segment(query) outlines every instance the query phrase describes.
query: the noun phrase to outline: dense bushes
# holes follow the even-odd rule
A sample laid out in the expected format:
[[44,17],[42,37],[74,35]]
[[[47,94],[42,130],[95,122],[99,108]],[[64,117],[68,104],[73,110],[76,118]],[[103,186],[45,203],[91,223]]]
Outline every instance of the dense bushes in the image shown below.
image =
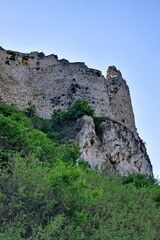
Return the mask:
[[70,107],[66,112],[59,110],[55,111],[52,117],[52,121],[58,125],[62,125],[67,122],[69,121],[73,121],[80,117],[84,115],[89,115],[93,117],[94,113],[94,112],[91,108],[86,100],[81,100],[83,101],[77,101],[74,106]]
[[158,184],[160,182],[152,176],[145,174],[131,174],[128,176],[123,176],[122,179],[123,184],[131,184],[138,188],[148,187],[152,187],[154,184]]
[[153,177],[146,175],[131,175],[127,177],[121,177],[107,168],[101,175],[95,170],[87,169],[87,165],[83,160],[80,165],[75,164],[79,156],[79,149],[76,144],[60,143],[60,136],[54,137],[60,133],[56,129],[62,130],[64,125],[69,128],[71,122],[84,114],[94,115],[85,101],[77,103],[75,110],[73,106],[68,112],[63,112],[59,111],[54,114],[51,120],[45,120],[38,118],[35,114],[26,114],[20,111],[15,107],[0,103],[0,159],[1,163],[0,178],[0,239],[5,240],[21,240],[25,239],[32,240],[107,240],[160,240],[160,187],[157,182]]
[[46,120],[39,118],[34,114],[35,110],[34,106],[30,106],[25,112],[27,116],[31,117],[32,122],[35,128],[37,128],[47,134],[49,138],[62,142],[69,139],[74,139],[74,138],[77,133],[81,128],[80,123],[77,123],[76,120],[81,117],[85,115],[88,115],[92,117],[94,121],[96,134],[101,138],[103,133],[103,129],[101,123],[107,119],[103,118],[95,117],[94,112],[95,111],[91,108],[86,100],[80,100],[82,101],[78,101],[71,107],[66,111],[59,110],[55,110],[50,120]]
[[19,110],[14,106],[9,106],[0,101],[0,161],[0,165],[6,165],[9,160],[14,154],[18,152],[21,157],[27,157],[30,153],[34,154],[37,158],[43,162],[45,161],[50,162],[62,156],[65,161],[71,161],[75,162],[78,157],[79,149],[74,143],[70,144],[65,143],[60,145],[56,142],[50,139],[45,133],[34,128],[33,119],[26,117],[24,113]]

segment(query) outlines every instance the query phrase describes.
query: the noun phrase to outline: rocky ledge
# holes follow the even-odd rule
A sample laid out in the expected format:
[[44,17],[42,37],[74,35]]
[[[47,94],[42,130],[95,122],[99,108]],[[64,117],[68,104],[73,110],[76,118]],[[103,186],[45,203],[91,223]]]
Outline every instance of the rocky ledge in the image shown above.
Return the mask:
[[128,128],[122,124],[109,119],[104,121],[102,124],[103,126],[103,135],[101,141],[96,134],[95,129],[95,125],[92,117],[88,116],[84,116],[77,121],[81,123],[81,131],[77,134],[76,139],[80,147],[81,151],[81,157],[88,161],[92,169],[93,168],[98,167],[101,172],[106,166],[108,166],[114,169],[122,175],[135,174],[139,173],[153,175],[152,170],[152,166],[149,158],[147,154],[145,146],[143,142],[138,135],[134,133]]

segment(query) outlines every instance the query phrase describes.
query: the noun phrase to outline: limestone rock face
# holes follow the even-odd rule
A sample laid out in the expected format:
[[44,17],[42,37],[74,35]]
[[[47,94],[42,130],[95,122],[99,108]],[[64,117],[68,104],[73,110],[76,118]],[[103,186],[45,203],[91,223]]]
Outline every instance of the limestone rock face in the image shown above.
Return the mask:
[[86,99],[94,110],[97,117],[104,117],[108,119],[103,124],[104,132],[101,141],[95,133],[95,128],[92,117],[84,116],[81,120],[82,128],[76,138],[81,148],[81,154],[83,158],[89,162],[93,169],[96,165],[101,169],[109,165],[116,169],[116,171],[123,175],[130,173],[147,173],[152,174],[152,167],[146,152],[145,146],[137,134],[132,106],[130,96],[129,89],[119,70],[114,66],[109,67],[105,78],[99,70],[89,68],[82,62],[71,63],[64,59],[58,60],[58,57],[54,54],[47,56],[43,53],[34,52],[28,53],[21,53],[4,49],[0,47],[0,99],[8,103],[15,103],[19,108],[24,109],[28,108],[31,104],[35,106],[37,114],[43,118],[49,118],[55,109],[61,109],[65,110],[72,105],[78,100]]
[[93,120],[91,116],[86,116],[86,115],[81,118],[77,121],[81,123],[81,131],[77,134],[76,139],[80,147],[81,151],[81,157],[87,161],[88,161],[92,169],[98,166],[99,170],[100,169],[108,165],[109,163],[104,151],[103,146],[100,140],[96,134],[95,130],[95,126]]
[[117,123],[111,120],[106,120],[103,124],[103,128],[104,130],[102,140],[99,139],[95,132],[95,126],[92,117],[88,116],[84,116],[77,121],[81,121],[82,127],[81,131],[77,135],[76,139],[81,149],[81,157],[88,161],[92,169],[97,166],[102,171],[104,167],[109,166],[116,170],[116,171],[122,175],[134,174],[140,173],[152,175],[152,167],[148,156],[144,144],[137,134],[134,134],[130,129],[119,123]]
[[74,104],[76,100],[87,99],[91,106],[95,111],[96,116],[104,117],[109,117],[125,124],[131,128],[135,129],[135,124],[129,91],[125,81],[119,73],[118,77],[113,70],[107,79],[103,76],[99,70],[91,69],[89,68],[83,63],[78,62],[74,63],[69,63],[66,59],[58,60],[57,55],[53,55],[46,56],[42,53],[34,52],[27,54],[11,51],[7,51],[1,48],[0,49],[0,95],[1,99],[9,103],[13,103],[24,109],[28,107],[31,103],[36,106],[37,114],[44,118],[49,118],[55,109],[65,109]]

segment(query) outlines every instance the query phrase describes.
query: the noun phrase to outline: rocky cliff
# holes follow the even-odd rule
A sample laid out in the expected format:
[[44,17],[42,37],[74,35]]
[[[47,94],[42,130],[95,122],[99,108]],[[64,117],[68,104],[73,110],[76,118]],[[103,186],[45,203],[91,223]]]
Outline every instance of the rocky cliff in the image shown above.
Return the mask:
[[76,139],[80,146],[81,150],[81,154],[83,158],[89,162],[91,167],[95,168],[97,165],[101,172],[107,166],[114,169],[122,175],[128,175],[130,172],[135,174],[139,173],[152,175],[152,167],[143,142],[138,135],[122,124],[109,119],[103,122],[103,135],[101,141],[96,134],[95,130],[95,126],[92,117],[88,116],[84,116],[77,121],[81,121],[82,126],[81,131],[77,134]]
[[103,135],[101,140],[96,136],[94,123],[92,118],[88,116],[81,117],[81,131],[77,134],[76,139],[81,148],[81,154],[90,164],[93,168],[97,165],[102,168],[108,165],[116,169],[120,174],[125,175],[129,173],[145,173],[152,174],[152,167],[144,145],[136,131],[134,116],[130,96],[129,89],[119,70],[112,66],[108,68],[106,78],[102,74],[99,70],[91,69],[81,62],[71,63],[64,59],[58,60],[57,55],[53,55],[46,56],[42,53],[32,52],[28,54],[5,50],[0,47],[0,96],[1,100],[18,105],[22,109],[26,109],[30,104],[35,105],[37,113],[41,118],[49,118],[55,109],[65,109],[74,104],[76,100],[86,99],[94,110],[97,117],[104,117],[108,119],[103,122]]

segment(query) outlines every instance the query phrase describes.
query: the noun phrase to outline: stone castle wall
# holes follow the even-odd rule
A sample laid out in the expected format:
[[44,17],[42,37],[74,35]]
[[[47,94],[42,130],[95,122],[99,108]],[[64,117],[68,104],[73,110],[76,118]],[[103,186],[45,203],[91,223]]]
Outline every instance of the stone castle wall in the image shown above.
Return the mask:
[[91,69],[81,62],[71,63],[64,59],[58,60],[57,56],[52,54],[53,55],[46,56],[42,53],[34,52],[28,54],[18,53],[20,52],[7,51],[1,48],[0,51],[0,93],[1,99],[9,103],[13,103],[17,105],[22,109],[24,109],[28,107],[30,103],[36,106],[37,114],[44,118],[49,118],[51,115],[54,109],[65,109],[74,104],[76,100],[87,99],[91,106],[95,111],[96,116],[107,117],[115,120],[124,124],[128,127],[134,130],[135,128],[135,123],[128,86],[127,86],[120,73],[115,67],[109,67],[107,74],[107,78],[104,77],[99,70]]

